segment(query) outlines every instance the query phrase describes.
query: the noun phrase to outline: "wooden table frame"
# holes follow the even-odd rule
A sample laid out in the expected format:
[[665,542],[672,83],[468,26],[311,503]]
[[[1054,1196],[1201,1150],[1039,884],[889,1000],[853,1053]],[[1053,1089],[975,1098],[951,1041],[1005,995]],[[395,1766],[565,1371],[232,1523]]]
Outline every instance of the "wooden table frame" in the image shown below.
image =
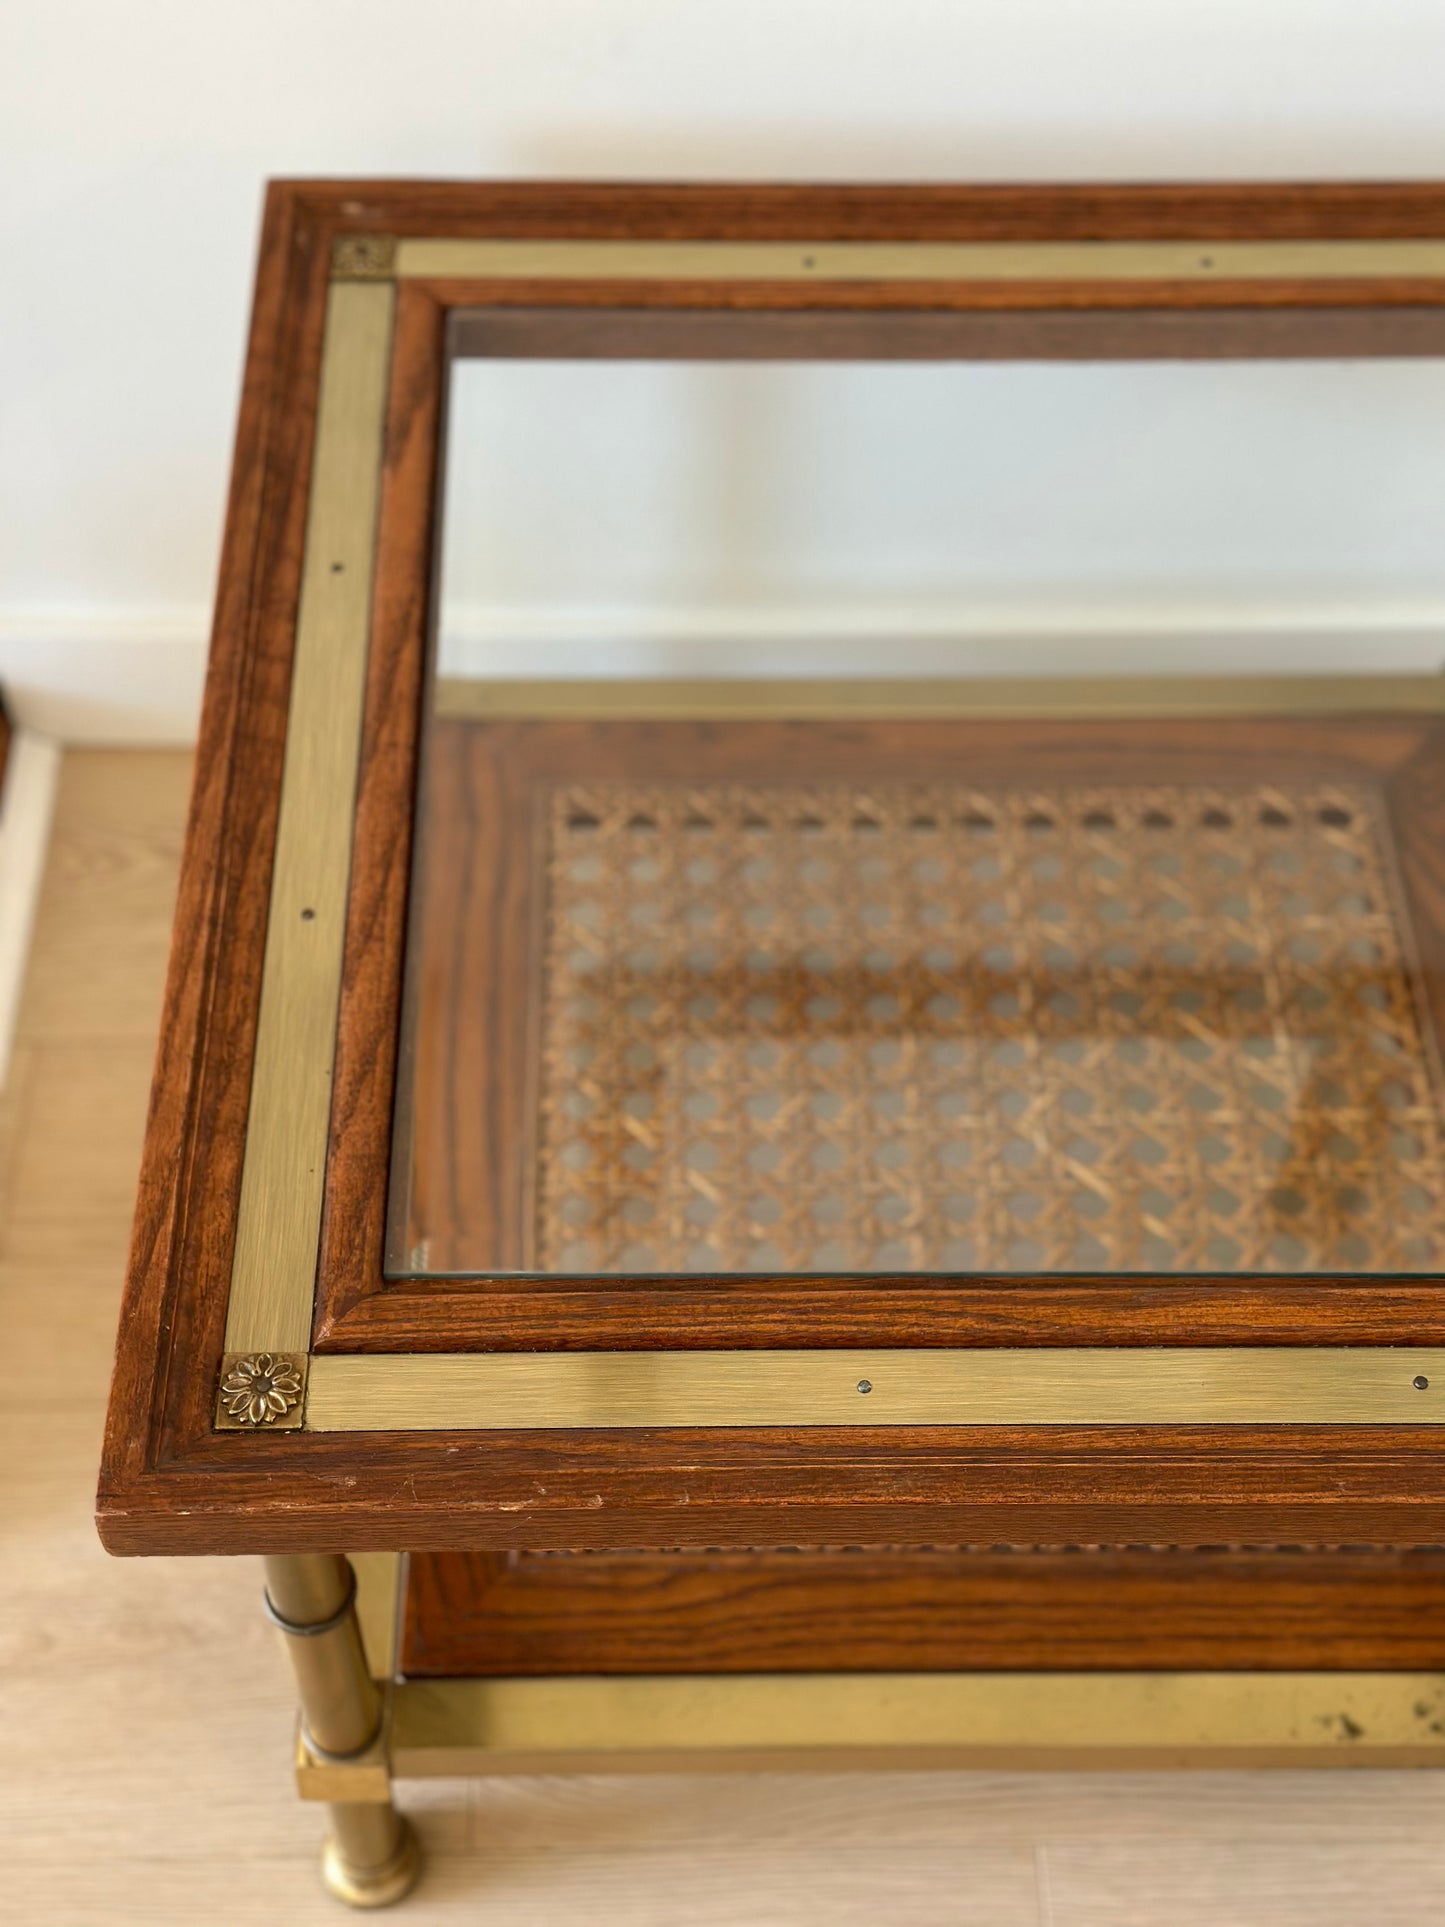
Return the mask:
[[[266,1552],[276,1615],[290,1629],[313,1743],[305,1785],[342,1804],[388,1806],[385,1733],[408,1735],[439,1689],[401,1686],[389,1726],[365,1695],[338,1548],[623,1547],[636,1544],[1434,1542],[1445,1536],[1445,1299],[1440,1278],[1278,1278],[1267,1294],[1227,1277],[949,1280],[901,1278],[821,1280],[819,1343],[769,1342],[794,1287],[770,1279],[653,1281],[678,1312],[679,1343],[649,1351],[618,1279],[498,1280],[484,1297],[384,1275],[382,1244],[419,718],[423,707],[440,450],[449,355],[654,352],[1040,359],[1420,355],[1445,353],[1445,188],[1429,185],[1124,188],[780,188],[276,183],[268,196],[198,762],[101,1483],[99,1529],[114,1552]],[[1184,691],[1198,713],[1382,712],[1376,770],[1440,815],[1440,683],[1401,678],[1384,684]],[[783,714],[830,714],[854,700],[899,714],[1026,712],[1021,691],[927,687],[772,693]],[[413,1869],[392,1823],[348,1841],[344,1819],[334,1884],[352,1899],[395,1897]],[[1368,1729],[1382,1757],[1441,1758],[1419,1680]],[[396,1740],[395,1764],[491,1758],[456,1736],[508,1722],[497,1691],[441,1741]],[[313,1663],[347,1642],[354,1701],[336,1729]],[[680,1728],[658,1686],[636,1742],[651,1759]],[[903,1686],[859,1717],[881,1741],[914,1717]],[[770,1744],[720,1704],[702,1725],[744,1755]],[[1082,1688],[1076,1738],[1142,1688]],[[1410,853],[1420,900],[1445,904],[1438,842]],[[1214,1730],[1184,1686],[1165,1752]],[[1298,1707],[1245,1752],[1290,1754]],[[1017,1753],[1025,1684],[989,1744]],[[963,1685],[951,1734],[978,1730],[979,1691]],[[1323,1750],[1362,1759],[1352,1716]],[[798,1705],[798,1730],[856,1741]],[[745,1298],[753,1324],[740,1340],[725,1313]],[[597,1732],[574,1692],[571,1731]],[[693,703],[771,700],[692,691]],[[640,694],[674,714],[685,695]]]

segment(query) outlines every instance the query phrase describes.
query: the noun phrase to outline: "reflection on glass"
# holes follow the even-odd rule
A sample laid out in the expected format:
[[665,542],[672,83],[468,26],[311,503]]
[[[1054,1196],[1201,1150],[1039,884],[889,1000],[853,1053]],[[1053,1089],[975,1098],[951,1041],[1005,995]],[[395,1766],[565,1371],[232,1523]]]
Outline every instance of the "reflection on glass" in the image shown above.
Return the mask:
[[1147,723],[988,725],[493,721],[486,690],[497,678],[906,675],[1088,677],[1163,672],[1435,670],[1445,655],[1445,370],[1433,363],[1012,366],[474,361],[454,369],[433,713],[425,741],[390,1236],[392,1269],[421,1273],[1372,1272],[1445,1270],[1445,1158],[1441,1081],[1415,922],[1381,774],[1342,725],[1309,748],[1197,724],[1169,738]]
[[531,362],[469,360],[454,367],[442,564],[440,673],[444,676],[1149,674],[1437,668],[1445,654],[1445,560],[1438,527],[1445,486],[1445,364],[1433,362],[1076,365]]

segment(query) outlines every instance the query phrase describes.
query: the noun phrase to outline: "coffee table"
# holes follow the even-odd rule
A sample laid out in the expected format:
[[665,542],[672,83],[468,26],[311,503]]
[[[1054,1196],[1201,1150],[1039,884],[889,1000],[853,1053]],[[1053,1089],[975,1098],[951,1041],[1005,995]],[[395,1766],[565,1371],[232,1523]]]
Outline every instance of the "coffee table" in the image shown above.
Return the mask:
[[1432,186],[890,189],[377,184],[278,183],[267,204],[201,742],[100,1491],[100,1534],[115,1553],[260,1553],[301,1698],[297,1783],[331,1808],[327,1884],[362,1907],[400,1898],[418,1868],[393,1776],[652,1764],[1445,1761],[1445,1127],[1439,1045],[1445,1001],[1445,683],[1435,676],[1331,680],[538,682],[454,675],[435,650],[439,457],[450,373],[460,361],[904,361],[1421,356],[1445,352],[1445,189]]

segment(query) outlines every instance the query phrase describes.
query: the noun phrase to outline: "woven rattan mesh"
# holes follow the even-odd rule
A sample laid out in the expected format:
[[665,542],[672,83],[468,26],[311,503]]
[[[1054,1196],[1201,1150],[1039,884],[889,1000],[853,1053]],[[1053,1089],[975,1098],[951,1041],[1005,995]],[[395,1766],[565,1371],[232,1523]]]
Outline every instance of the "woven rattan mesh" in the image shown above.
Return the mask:
[[1438,1071],[1422,1023],[1382,816],[1369,789],[1355,786],[1000,789],[608,784],[562,787],[549,799],[541,1063],[535,1179],[535,1263],[558,1271],[1435,1270],[1445,1261],[1445,1187]]

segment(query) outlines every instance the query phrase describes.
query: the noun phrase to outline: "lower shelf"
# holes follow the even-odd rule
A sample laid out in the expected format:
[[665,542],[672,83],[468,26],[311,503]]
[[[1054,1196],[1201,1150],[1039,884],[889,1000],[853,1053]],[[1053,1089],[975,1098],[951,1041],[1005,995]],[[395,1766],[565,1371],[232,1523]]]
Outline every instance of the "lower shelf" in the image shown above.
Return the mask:
[[1445,1671],[1445,1550],[1170,1548],[1013,1549],[876,1547],[591,1553],[417,1554],[409,1562],[398,1669],[410,1678],[739,1673],[1310,1670]]
[[[765,1770],[839,1768],[1445,1767],[1445,1666],[1219,1669],[1021,1669],[764,1670],[658,1671],[568,1676],[396,1678],[402,1563],[392,1554],[358,1555],[358,1608],[371,1670],[389,1680],[389,1715],[382,1740],[354,1762],[325,1761],[298,1749],[298,1778],[305,1797],[368,1802],[388,1798],[390,1779],[519,1773]],[[1374,1555],[1380,1570],[1440,1572],[1436,1554]],[[989,1559],[1074,1559],[1086,1572],[1099,1553],[991,1555]],[[1303,1572],[1326,1554],[1276,1552],[1258,1557],[1297,1559]],[[1329,1559],[1370,1563],[1366,1554],[1337,1552]]]

